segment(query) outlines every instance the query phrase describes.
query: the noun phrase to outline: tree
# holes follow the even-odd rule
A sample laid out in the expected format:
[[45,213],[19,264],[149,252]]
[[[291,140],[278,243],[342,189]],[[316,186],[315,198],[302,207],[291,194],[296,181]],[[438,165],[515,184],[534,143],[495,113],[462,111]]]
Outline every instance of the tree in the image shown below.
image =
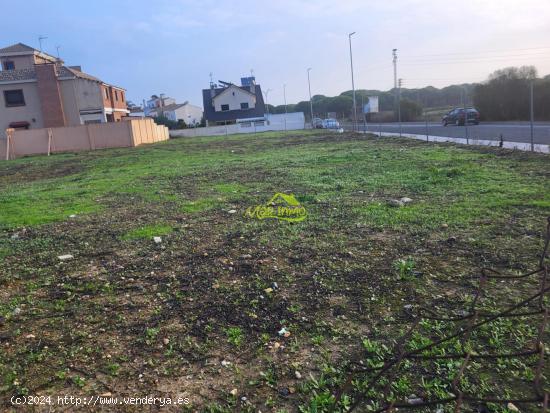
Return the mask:
[[498,121],[515,120],[528,120],[530,116],[530,85],[533,81],[537,92],[535,94],[535,116],[541,119],[549,119],[546,108],[550,103],[545,96],[550,83],[542,79],[536,79],[537,73],[536,68],[532,66],[523,66],[521,67],[510,67],[498,70],[489,75],[488,80],[482,84],[477,85],[474,91],[474,105],[480,112],[482,119]]
[[418,103],[406,98],[400,101],[401,117],[402,121],[413,121],[417,119],[422,113],[422,107]]

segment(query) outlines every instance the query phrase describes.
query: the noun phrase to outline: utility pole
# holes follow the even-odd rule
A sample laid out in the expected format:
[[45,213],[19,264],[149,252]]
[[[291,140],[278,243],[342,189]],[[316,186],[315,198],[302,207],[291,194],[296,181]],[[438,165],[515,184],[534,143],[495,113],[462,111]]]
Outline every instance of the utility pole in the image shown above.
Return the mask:
[[535,81],[531,80],[530,85],[530,130],[531,148],[532,153],[534,150],[534,82]]
[[353,32],[348,34],[349,42],[350,55],[351,77],[352,81],[353,103],[353,109],[354,123],[353,130],[357,132],[357,120],[356,99],[354,83],[353,59],[352,52],[352,46],[351,37],[357,32]]
[[399,136],[402,137],[402,131],[401,112],[401,88],[403,79],[399,78],[401,79],[398,79],[398,91],[397,89],[398,96],[398,100],[397,104],[398,108],[398,112],[399,132]]
[[265,98],[265,102],[267,113],[267,120],[269,123],[269,112],[268,97],[268,93],[273,90],[272,89],[268,89],[264,92]]
[[312,130],[313,128],[313,107],[311,93],[310,78],[310,74],[311,68],[308,68],[307,70],[308,82],[309,96],[310,106],[311,124]]
[[362,107],[361,105],[363,117],[364,123],[364,132],[367,133],[367,115],[365,112],[364,99],[364,95],[363,93],[361,97],[362,99]]
[[399,111],[398,97],[398,93],[397,68],[397,50],[395,47],[393,50],[392,48],[393,64],[394,86],[394,117],[395,115],[395,111]]
[[464,101],[463,99],[464,113],[464,119],[465,133],[466,143],[468,146],[469,142],[469,138],[468,129],[467,123],[468,125],[468,115],[466,99],[466,87],[464,87],[463,91]]
[[285,115],[284,119],[285,133],[287,132],[287,123],[286,125],[287,119],[287,109],[286,92],[286,84],[283,84],[283,91],[284,101]]

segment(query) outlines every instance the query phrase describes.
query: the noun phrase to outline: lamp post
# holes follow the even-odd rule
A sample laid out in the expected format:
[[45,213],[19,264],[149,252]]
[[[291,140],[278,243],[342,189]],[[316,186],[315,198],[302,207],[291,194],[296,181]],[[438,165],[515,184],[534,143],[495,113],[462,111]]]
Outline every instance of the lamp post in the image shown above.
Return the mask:
[[351,37],[357,32],[353,32],[348,34],[349,42],[350,55],[351,77],[352,82],[353,102],[353,113],[354,119],[353,130],[356,131],[357,129],[357,118],[356,103],[356,99],[354,83],[353,59],[352,52],[352,46]]
[[273,90],[271,89],[266,89],[268,90],[264,91],[265,99],[265,103],[267,111],[267,120],[269,123],[269,112],[268,97],[268,93]]
[[313,107],[311,94],[310,77],[310,72],[312,68],[307,68],[308,83],[309,95],[310,107],[311,125],[313,130]]
[[284,118],[285,134],[287,130],[286,120],[287,122],[287,109],[286,92],[286,84],[283,84],[283,92],[284,100],[285,116]]

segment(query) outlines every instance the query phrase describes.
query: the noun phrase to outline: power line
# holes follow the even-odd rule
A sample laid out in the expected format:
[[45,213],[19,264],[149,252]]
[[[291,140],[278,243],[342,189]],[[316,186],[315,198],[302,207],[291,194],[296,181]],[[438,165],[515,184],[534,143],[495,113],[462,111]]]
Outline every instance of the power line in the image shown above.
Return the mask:
[[550,49],[550,46],[545,46],[543,47],[522,48],[518,49],[509,49],[491,50],[472,52],[459,52],[445,53],[435,54],[413,55],[404,55],[403,58],[414,57],[427,57],[440,56],[461,55],[467,55],[469,56],[479,54],[483,55],[489,53],[504,53],[522,51],[536,50],[540,50],[544,49],[546,50]]

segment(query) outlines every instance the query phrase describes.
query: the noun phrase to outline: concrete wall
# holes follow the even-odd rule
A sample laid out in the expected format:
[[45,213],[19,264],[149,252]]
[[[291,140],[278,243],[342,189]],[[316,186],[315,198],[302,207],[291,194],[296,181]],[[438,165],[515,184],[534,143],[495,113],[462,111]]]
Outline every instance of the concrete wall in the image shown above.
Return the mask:
[[254,133],[268,131],[298,130],[305,129],[305,120],[303,112],[294,112],[294,113],[271,115],[269,117],[269,123],[265,122],[261,126],[261,122],[239,123],[237,124],[185,129],[179,130],[170,130],[170,137],[212,136],[229,134],[248,133]]
[[[47,154],[49,145],[51,153],[62,152],[71,152],[109,148],[137,146],[141,144],[159,142],[169,139],[168,130],[165,126],[156,125],[151,119],[135,119],[121,122],[93,124],[56,128],[45,128],[30,130],[15,130],[8,142],[4,135],[0,140],[0,159],[5,160],[9,145],[9,159],[13,159],[28,155]],[[51,140],[49,132],[51,130]]]
[[214,106],[216,112],[221,111],[221,105],[225,104],[229,104],[229,110],[241,110],[240,103],[248,103],[250,109],[255,108],[256,96],[248,93],[237,87],[232,86],[228,88],[213,99]]
[[[100,84],[97,82],[80,78],[61,80],[59,83],[68,126],[74,126],[83,124],[85,120],[98,120],[105,122],[105,116],[103,113],[101,90]],[[92,115],[83,115],[83,112],[99,112]]]
[[[4,83],[0,84],[0,134],[3,134],[3,131],[8,128],[11,122],[26,121],[30,124],[29,128],[43,128],[43,122],[40,99],[39,98],[37,86],[35,81],[26,83],[8,84]],[[19,89],[23,91],[25,106],[7,107],[3,92],[7,90],[20,90]]]

